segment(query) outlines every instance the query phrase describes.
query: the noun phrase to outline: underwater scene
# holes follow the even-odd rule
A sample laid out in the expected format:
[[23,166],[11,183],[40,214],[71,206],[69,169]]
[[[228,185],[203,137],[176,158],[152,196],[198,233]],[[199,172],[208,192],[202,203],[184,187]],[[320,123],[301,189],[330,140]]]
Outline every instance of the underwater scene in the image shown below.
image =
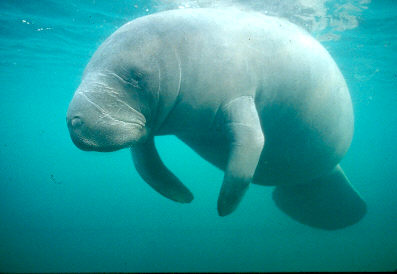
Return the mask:
[[0,109],[0,272],[226,272],[397,271],[397,0],[148,0],[20,1],[4,0],[0,2],[0,76],[2,85]]

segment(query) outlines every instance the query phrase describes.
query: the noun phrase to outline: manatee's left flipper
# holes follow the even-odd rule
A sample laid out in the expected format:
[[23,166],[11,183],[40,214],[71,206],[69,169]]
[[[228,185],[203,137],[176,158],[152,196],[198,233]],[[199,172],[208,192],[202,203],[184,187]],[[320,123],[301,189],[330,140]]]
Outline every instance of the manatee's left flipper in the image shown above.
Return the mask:
[[228,158],[223,182],[218,200],[218,212],[221,217],[229,214],[235,210],[246,191],[252,179],[262,151],[264,143],[264,138],[253,97],[243,96],[234,99],[221,107],[222,123],[227,136],[230,147],[229,160]]
[[273,198],[277,206],[285,213],[294,219],[302,223],[310,226],[328,230],[341,229],[357,222],[366,214],[366,204],[358,192],[352,186],[338,164],[331,173],[314,180],[307,184],[277,186],[273,193]]
[[134,163],[137,170],[140,175],[151,187],[162,195],[174,201],[182,203],[190,203],[193,199],[193,195],[183,184],[163,163],[155,147],[153,137],[145,143],[135,145],[131,148],[131,152]]

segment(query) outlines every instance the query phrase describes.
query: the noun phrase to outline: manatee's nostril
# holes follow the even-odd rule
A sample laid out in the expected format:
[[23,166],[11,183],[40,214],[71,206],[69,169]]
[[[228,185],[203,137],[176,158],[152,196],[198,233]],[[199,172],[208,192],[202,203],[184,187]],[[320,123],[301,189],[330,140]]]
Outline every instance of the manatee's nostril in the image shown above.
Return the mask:
[[75,116],[77,117],[72,118],[71,122],[71,126],[74,128],[81,126],[83,122],[82,121],[80,118],[81,117]]

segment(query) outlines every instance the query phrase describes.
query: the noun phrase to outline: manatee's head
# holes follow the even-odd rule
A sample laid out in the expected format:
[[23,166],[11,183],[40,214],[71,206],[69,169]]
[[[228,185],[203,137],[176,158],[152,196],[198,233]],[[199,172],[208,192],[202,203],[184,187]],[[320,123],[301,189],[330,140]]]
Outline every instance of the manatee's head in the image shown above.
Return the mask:
[[72,140],[77,147],[83,150],[106,151],[113,151],[133,145],[145,139],[148,131],[147,126],[147,120],[145,116],[145,111],[146,107],[137,93],[142,92],[137,80],[132,78],[128,79],[115,72],[107,71],[96,72],[86,73],[81,84],[76,91],[67,111],[67,124]]
[[164,90],[166,85],[160,85],[160,79],[159,56],[163,47],[161,41],[146,28],[141,26],[142,19],[133,21],[124,25],[114,33],[98,48],[85,69],[81,83],[77,89],[67,111],[67,123],[71,138],[77,147],[84,150],[105,151],[112,151],[128,147],[145,140],[157,122],[152,120],[158,119],[160,89]]
[[153,90],[158,90],[158,78],[151,79],[152,73],[146,70],[148,66],[128,61],[136,59],[124,53],[123,49],[116,48],[111,41],[105,42],[95,54],[86,68],[81,83],[77,89],[67,111],[67,123],[71,138],[76,146],[83,150],[106,151],[112,151],[131,146],[144,140],[148,134],[150,126],[154,101]]

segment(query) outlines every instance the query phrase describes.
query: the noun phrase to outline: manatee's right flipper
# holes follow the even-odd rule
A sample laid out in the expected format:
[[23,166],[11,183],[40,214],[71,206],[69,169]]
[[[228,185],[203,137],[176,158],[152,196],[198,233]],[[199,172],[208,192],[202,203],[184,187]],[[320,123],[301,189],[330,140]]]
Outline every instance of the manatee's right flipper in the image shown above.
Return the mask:
[[310,226],[328,230],[341,229],[357,222],[366,214],[366,205],[362,198],[349,182],[339,164],[331,173],[314,180],[308,184],[291,185],[277,186],[273,193],[273,198],[277,206],[285,213],[297,221]]
[[134,145],[131,149],[132,157],[136,168],[141,177],[155,190],[164,196],[174,201],[182,203],[190,203],[193,199],[193,195],[180,181],[162,162],[155,146],[153,138],[150,138],[146,143]]

